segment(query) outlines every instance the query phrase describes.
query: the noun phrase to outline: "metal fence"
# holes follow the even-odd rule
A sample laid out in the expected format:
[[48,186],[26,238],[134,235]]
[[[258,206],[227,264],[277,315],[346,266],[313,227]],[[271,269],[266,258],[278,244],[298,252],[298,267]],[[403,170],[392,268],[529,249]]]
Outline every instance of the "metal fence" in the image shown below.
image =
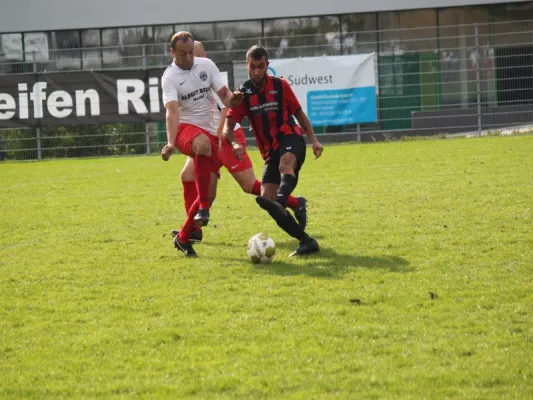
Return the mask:
[[[376,53],[378,96],[378,122],[374,124],[317,127],[317,132],[324,142],[361,141],[381,140],[410,135],[428,135],[457,132],[479,132],[533,123],[533,21],[515,21],[511,23],[498,23],[431,27],[411,29],[353,32],[343,34],[258,38],[236,40],[230,52],[220,42],[204,42],[209,56],[219,64],[230,63],[229,74],[231,86],[247,78],[243,56],[250,45],[261,43],[271,50],[271,58],[278,58],[370,53]],[[164,123],[130,124],[25,128],[0,130],[0,159],[39,159],[57,157],[103,156],[126,154],[149,154],[158,151],[165,139]],[[50,53],[49,61],[34,59],[31,63],[17,64],[2,64],[0,73],[14,73],[37,74],[61,71],[153,68],[167,65],[170,61],[166,43],[131,46],[75,49]]]

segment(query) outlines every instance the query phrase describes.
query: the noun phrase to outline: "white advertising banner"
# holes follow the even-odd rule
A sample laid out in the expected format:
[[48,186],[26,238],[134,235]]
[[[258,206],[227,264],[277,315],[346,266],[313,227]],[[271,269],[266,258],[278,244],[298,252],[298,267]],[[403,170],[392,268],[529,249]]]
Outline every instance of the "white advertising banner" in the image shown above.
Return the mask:
[[27,33],[24,35],[24,39],[26,58],[27,61],[34,61],[41,62],[49,60],[49,50],[48,37],[46,33]]
[[22,34],[1,34],[1,49],[0,53],[4,53],[5,58],[8,60],[23,60],[23,55]]
[[[49,52],[48,37],[46,33],[26,33],[24,36],[24,46],[26,61],[31,62],[35,61],[37,62],[49,60]],[[5,55],[5,58],[9,60],[22,60],[23,45],[22,44],[22,34],[1,34],[1,44],[0,42],[1,49]]]
[[279,59],[270,59],[269,72],[273,76],[284,77],[291,86],[303,109],[307,114],[314,126],[342,125],[377,122],[376,83],[374,53],[343,56],[331,56]]

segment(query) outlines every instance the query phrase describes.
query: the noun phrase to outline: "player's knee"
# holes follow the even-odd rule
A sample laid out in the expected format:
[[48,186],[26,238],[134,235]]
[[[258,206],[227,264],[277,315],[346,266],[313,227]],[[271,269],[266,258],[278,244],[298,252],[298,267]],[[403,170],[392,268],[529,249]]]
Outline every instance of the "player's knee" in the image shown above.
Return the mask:
[[296,158],[294,154],[290,153],[286,153],[281,157],[279,167],[280,172],[282,175],[287,174],[294,174],[294,171],[296,167]]
[[295,167],[291,162],[285,162],[281,161],[279,167],[279,168],[281,175],[290,174],[292,174],[293,176]]
[[205,134],[201,134],[194,139],[193,146],[193,150],[196,155],[203,155],[210,156],[211,154],[211,144],[210,140]]
[[190,181],[195,181],[194,170],[193,170],[185,168],[181,171],[180,176],[181,181],[185,182]]

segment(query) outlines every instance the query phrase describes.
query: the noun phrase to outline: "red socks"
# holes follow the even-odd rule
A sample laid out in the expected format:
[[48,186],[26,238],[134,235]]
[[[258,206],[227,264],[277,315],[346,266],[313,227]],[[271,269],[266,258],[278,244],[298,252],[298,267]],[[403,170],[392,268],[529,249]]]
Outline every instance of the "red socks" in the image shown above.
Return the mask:
[[178,238],[179,242],[185,243],[189,241],[192,232],[196,226],[194,221],[194,217],[199,209],[199,202],[200,201],[196,200],[188,211],[187,218],[184,224],[179,233]]
[[261,193],[261,181],[257,180],[256,180],[253,185],[252,192],[253,195],[259,196]]
[[207,210],[210,210],[209,193],[210,184],[211,176],[211,161],[210,156],[201,155],[197,155],[194,160],[195,162],[195,179],[199,200],[199,208]]
[[286,206],[292,209],[292,210],[296,210],[299,206],[300,204],[298,200],[298,199],[291,195],[291,196],[288,197],[288,202],[287,200]]
[[183,188],[184,204],[187,215],[189,213],[188,212],[196,200],[198,196],[198,194],[195,181],[182,181]]

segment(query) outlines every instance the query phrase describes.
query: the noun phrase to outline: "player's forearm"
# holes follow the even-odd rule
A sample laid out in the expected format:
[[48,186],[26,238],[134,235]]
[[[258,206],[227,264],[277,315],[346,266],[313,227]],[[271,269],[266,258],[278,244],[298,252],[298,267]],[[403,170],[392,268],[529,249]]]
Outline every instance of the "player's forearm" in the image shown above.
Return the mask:
[[227,95],[223,96],[223,98],[221,98],[221,100],[226,108],[230,108],[231,106],[231,91],[230,93],[228,90]]
[[315,135],[313,126],[312,126],[311,122],[305,113],[301,110],[296,114],[296,116],[298,121],[303,131],[312,143],[317,141],[316,135]]
[[235,125],[235,121],[234,121],[230,118],[225,118],[225,120],[223,130],[223,135],[228,144],[232,145],[236,140],[234,132]]
[[303,124],[302,128],[304,132],[311,142],[313,142],[317,141],[316,135],[315,135],[313,126],[312,125],[308,119],[307,118],[307,122]]
[[172,111],[167,109],[166,116],[166,129],[168,144],[174,145],[176,140],[179,122],[179,112]]
[[303,128],[304,132],[309,139],[311,143],[313,143],[317,141],[317,140],[316,136],[312,127],[310,128],[312,129],[307,129]]
[[227,87],[223,87],[220,91],[216,92],[224,106],[228,108],[232,107],[231,103],[232,93]]
[[222,135],[223,130],[225,125],[226,117],[227,114],[229,110],[228,108],[222,108],[220,114],[220,116],[217,129],[217,136]]

